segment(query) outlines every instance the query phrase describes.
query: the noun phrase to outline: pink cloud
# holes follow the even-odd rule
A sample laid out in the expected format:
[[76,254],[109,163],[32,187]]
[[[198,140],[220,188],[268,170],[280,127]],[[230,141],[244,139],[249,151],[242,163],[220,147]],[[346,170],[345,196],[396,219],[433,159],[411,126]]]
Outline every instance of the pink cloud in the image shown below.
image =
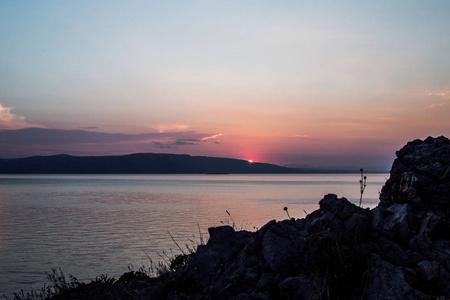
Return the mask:
[[431,96],[435,96],[445,98],[450,98],[450,90],[424,90],[423,93],[424,95]]
[[434,103],[430,105],[427,106],[427,108],[431,108],[431,109],[447,105],[449,103],[447,102],[443,102],[439,103]]
[[224,134],[218,133],[220,134],[210,135],[212,136],[203,137],[201,140],[203,141],[211,139],[216,139],[223,135]]
[[450,90],[424,90],[422,93],[423,95],[432,97],[435,99],[443,99],[443,101],[433,103],[427,106],[427,108],[432,109],[448,105],[450,101]]
[[33,124],[31,124],[26,121],[24,116],[21,116],[13,113],[12,111],[15,107],[7,107],[0,104],[0,129],[19,129],[29,127],[42,127],[44,126]]

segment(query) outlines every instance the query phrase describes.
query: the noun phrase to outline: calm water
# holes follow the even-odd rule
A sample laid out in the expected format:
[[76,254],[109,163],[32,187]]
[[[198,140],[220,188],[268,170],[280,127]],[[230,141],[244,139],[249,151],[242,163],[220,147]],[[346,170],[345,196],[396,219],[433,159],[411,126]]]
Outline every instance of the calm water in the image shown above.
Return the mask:
[[[0,175],[0,295],[8,295],[21,289],[40,288],[46,281],[45,272],[50,272],[52,267],[60,267],[66,275],[71,274],[82,280],[92,279],[101,274],[116,277],[127,271],[130,264],[137,267],[150,265],[149,257],[156,261],[160,259],[157,253],[171,249],[177,254],[177,249],[168,232],[172,235],[180,245],[193,245],[191,240],[199,241],[198,225],[205,234],[208,227],[235,222],[237,226],[250,230],[260,227],[272,219],[281,220],[288,217],[282,207],[287,206],[291,217],[301,218],[318,208],[318,202],[325,194],[333,193],[359,204],[359,174],[307,175],[46,175]],[[378,204],[379,193],[389,174],[369,174],[367,187],[364,193],[363,206],[373,207]],[[232,219],[226,214],[227,209]]]

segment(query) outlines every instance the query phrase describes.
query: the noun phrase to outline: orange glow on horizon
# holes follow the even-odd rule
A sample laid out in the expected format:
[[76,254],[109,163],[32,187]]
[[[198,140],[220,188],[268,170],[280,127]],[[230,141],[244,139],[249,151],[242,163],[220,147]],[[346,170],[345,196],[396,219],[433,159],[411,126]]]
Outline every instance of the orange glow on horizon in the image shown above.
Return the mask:
[[253,160],[249,159],[248,161],[249,163],[253,163]]

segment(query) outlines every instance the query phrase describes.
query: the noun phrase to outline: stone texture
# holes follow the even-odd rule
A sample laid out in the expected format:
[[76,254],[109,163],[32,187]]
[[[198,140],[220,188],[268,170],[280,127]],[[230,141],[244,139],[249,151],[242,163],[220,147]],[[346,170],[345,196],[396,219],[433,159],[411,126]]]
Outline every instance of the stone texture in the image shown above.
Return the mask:
[[450,142],[448,138],[442,136],[437,138],[430,137],[423,141],[417,140],[410,142],[400,150],[396,152],[397,157],[393,164],[391,171],[391,175],[382,190],[380,206],[388,206],[398,203],[407,203],[416,208],[443,212],[449,216],[450,210],[450,201],[449,197],[450,189]]

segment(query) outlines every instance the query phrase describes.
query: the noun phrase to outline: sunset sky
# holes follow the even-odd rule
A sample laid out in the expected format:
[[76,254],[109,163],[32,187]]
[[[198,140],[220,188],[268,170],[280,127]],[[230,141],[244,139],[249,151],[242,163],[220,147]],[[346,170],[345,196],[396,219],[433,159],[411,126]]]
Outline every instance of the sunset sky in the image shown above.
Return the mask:
[[142,152],[177,153],[246,159],[283,165],[292,163],[320,167],[348,167],[389,170],[397,150],[408,141],[429,136],[450,135],[450,1],[127,1],[0,1],[0,158],[66,153],[76,155],[115,155]]

